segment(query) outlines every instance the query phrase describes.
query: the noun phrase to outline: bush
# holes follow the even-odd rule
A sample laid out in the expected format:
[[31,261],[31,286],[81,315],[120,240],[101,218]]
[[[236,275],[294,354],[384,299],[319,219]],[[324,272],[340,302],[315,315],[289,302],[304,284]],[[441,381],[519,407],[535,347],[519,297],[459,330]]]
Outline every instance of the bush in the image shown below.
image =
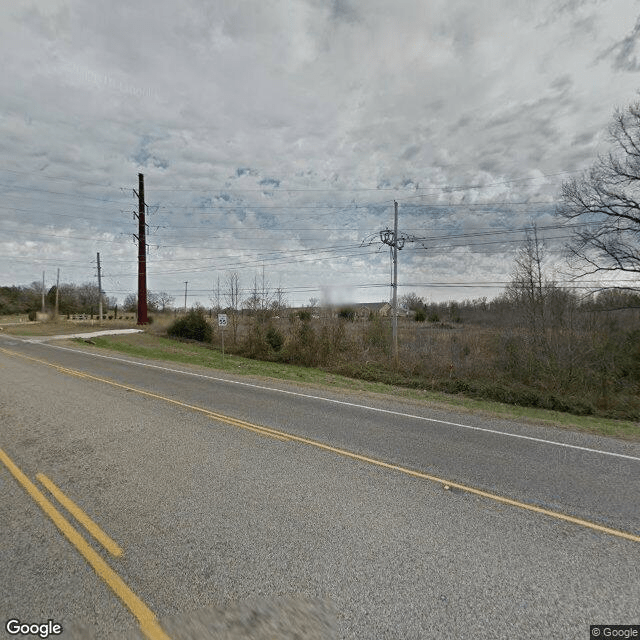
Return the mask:
[[440,322],[440,318],[438,313],[436,312],[431,312],[428,317],[428,321],[434,323]]
[[318,339],[311,323],[309,322],[304,322],[300,324],[288,343],[285,356],[288,361],[293,364],[300,364],[306,366],[317,366],[319,357],[318,344]]
[[284,343],[284,337],[278,330],[273,327],[268,328],[266,336],[266,340],[270,347],[276,352],[280,351]]
[[265,336],[263,324],[256,318],[249,328],[241,345],[239,353],[244,356],[255,359],[263,359],[268,357],[269,351],[269,345]]
[[343,319],[350,321],[354,321],[355,317],[355,312],[352,308],[346,307],[339,310],[338,316]]
[[301,310],[298,312],[298,316],[301,321],[310,321],[311,319],[311,312],[306,310]]
[[204,310],[200,308],[190,310],[185,316],[178,319],[171,324],[167,330],[169,336],[195,340],[202,342],[211,342],[212,336],[212,329],[205,316]]
[[28,320],[31,321],[35,321],[37,318],[37,312],[32,310],[28,312]]
[[415,314],[414,318],[416,322],[425,322],[426,318],[426,313],[424,310],[420,309],[415,312]]
[[390,341],[391,336],[388,324],[384,322],[380,316],[376,316],[366,327],[365,336],[365,345],[369,347],[373,347],[380,350],[386,354],[389,352],[391,342]]

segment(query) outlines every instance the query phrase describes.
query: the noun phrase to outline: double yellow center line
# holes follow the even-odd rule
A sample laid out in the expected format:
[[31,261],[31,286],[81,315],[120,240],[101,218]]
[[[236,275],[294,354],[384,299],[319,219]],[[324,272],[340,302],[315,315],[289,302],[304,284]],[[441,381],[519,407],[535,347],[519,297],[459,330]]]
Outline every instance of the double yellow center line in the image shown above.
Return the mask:
[[49,490],[49,491],[64,508],[110,553],[115,557],[120,557],[123,553],[122,548],[105,533],[84,511],[62,492],[47,476],[42,473],[38,473],[35,478]]
[[287,434],[271,429],[228,416],[194,405],[186,403],[164,396],[126,385],[107,379],[73,369],[69,369],[53,363],[19,354],[14,354],[19,356],[54,368],[63,373],[77,377],[96,381],[104,383],[130,391],[152,398],[160,400],[193,411],[203,414],[210,418],[220,422],[251,431],[258,434],[283,441],[287,441],[293,438]]
[[[126,584],[120,577],[90,545],[85,539],[19,468],[1,448],[0,451],[0,460],[18,482],[49,517],[60,531],[84,558],[105,583],[111,588],[136,618],[144,635],[150,640],[171,640],[158,624],[156,616],[146,605]],[[113,554],[117,556],[122,554],[121,548],[108,536],[76,505],[68,498],[43,474],[38,474],[38,478],[79,522]]]
[[640,544],[640,536],[635,534],[608,527],[583,519],[506,497],[432,475],[359,454],[304,437],[247,422],[164,396],[80,371],[66,368],[60,365],[5,349],[0,348],[1,352],[49,366],[67,374],[96,381],[175,405],[206,415],[217,421],[252,431],[261,435],[285,441],[292,441],[308,445],[346,457],[414,477],[437,483],[445,487],[451,487],[490,500],[574,524],[596,531],[635,542]]
[[[217,421],[282,441],[291,441],[304,444],[355,460],[439,484],[447,488],[452,487],[473,495],[563,521],[619,538],[639,543],[640,536],[605,526],[569,515],[495,494],[463,484],[359,454],[314,440],[241,420],[164,396],[43,360],[0,348],[0,352],[49,366],[63,373],[109,385],[197,412]],[[170,640],[158,624],[155,616],[146,606],[124,583],[119,577],[86,542],[43,495],[9,459],[0,448],[0,458],[18,481],[50,517],[58,527],[121,599],[136,617],[144,634],[151,640]],[[89,523],[84,522],[74,513],[72,504],[64,503],[65,497],[45,475],[39,473],[38,478],[60,502],[71,513],[96,537]],[[111,543],[117,547],[115,542],[100,541],[108,550]]]

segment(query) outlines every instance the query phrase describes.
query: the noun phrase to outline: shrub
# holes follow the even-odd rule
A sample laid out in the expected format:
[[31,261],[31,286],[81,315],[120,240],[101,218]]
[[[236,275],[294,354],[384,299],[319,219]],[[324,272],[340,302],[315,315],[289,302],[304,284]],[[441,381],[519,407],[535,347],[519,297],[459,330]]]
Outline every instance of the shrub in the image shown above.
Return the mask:
[[171,324],[167,330],[169,336],[195,340],[202,342],[210,342],[212,338],[212,329],[205,317],[204,310],[200,308],[190,310],[185,316],[179,318]]
[[352,308],[346,307],[343,308],[339,310],[338,316],[343,319],[350,321],[354,321],[355,317],[355,312]]
[[318,344],[318,339],[311,323],[309,322],[304,322],[300,324],[288,343],[285,356],[289,362],[306,366],[315,366],[318,362],[319,355]]
[[440,322],[440,318],[437,312],[431,312],[427,318],[429,322],[435,323]]
[[385,323],[381,317],[377,316],[366,326],[365,337],[365,345],[381,350],[385,353],[388,353],[390,346],[390,331],[387,323]]
[[278,330],[273,327],[268,328],[266,336],[266,340],[270,347],[276,352],[280,351],[284,343],[284,337]]
[[426,318],[426,314],[424,310],[420,309],[415,312],[415,314],[414,318],[416,322],[425,322]]
[[249,328],[242,343],[240,350],[240,354],[253,359],[263,359],[268,357],[269,351],[269,344],[266,338],[262,322],[256,318],[252,323]]
[[298,317],[303,321],[310,321],[311,319],[311,312],[307,310],[300,310],[298,313]]
[[31,321],[35,321],[37,318],[37,312],[32,310],[28,312],[28,320]]

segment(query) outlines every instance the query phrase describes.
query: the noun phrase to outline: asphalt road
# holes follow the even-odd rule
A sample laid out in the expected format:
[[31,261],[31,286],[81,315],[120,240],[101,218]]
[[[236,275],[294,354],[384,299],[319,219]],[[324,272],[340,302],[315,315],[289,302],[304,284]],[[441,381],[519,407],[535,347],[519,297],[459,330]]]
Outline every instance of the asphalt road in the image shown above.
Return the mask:
[[[365,638],[589,638],[589,624],[640,624],[640,445],[555,429],[433,409],[415,402],[307,388],[276,381],[253,380],[189,366],[147,362],[56,344],[37,344],[6,336],[0,337],[0,449],[10,462],[0,461],[0,557],[2,634],[6,620],[61,623],[66,638],[76,625],[100,638],[159,637],[139,622],[155,614],[168,637],[179,639],[191,620],[203,620],[223,638],[230,628],[254,629],[244,637],[285,637],[295,618],[310,637]],[[49,479],[121,547],[122,555],[114,556],[93,539],[45,485]],[[30,482],[84,538],[87,549],[68,540],[26,489]],[[12,462],[25,475],[21,481],[9,468]],[[113,581],[124,583],[126,593],[118,595]]]

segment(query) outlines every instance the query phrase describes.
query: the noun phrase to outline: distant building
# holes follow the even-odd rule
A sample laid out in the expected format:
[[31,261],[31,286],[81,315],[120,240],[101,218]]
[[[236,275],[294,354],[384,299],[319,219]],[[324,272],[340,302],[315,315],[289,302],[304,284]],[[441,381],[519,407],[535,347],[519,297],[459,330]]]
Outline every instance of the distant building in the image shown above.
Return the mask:
[[376,315],[382,317],[389,317],[391,310],[391,304],[388,302],[378,302],[376,303],[362,303],[355,306],[357,315],[360,317],[367,317],[370,315]]

